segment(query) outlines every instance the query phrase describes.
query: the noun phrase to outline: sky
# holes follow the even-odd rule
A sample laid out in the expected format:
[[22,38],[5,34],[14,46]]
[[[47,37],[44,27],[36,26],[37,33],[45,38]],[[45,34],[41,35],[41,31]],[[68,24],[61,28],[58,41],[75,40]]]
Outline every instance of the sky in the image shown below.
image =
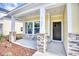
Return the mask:
[[3,8],[9,11],[10,11],[15,8],[23,4],[24,3],[0,3],[0,8]]

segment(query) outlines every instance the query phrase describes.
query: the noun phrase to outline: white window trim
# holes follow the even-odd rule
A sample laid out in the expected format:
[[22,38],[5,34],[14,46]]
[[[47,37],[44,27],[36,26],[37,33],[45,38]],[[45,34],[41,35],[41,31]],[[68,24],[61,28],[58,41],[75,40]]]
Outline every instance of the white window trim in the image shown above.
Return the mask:
[[57,19],[59,20],[52,20],[51,23],[51,27],[53,27],[52,23],[53,25],[53,22],[61,22],[61,27],[62,25],[61,30],[62,28],[61,32],[62,34],[61,35],[61,39],[62,37],[61,41],[53,40],[53,28],[51,28],[51,40],[57,42],[63,42],[63,23],[62,19]]

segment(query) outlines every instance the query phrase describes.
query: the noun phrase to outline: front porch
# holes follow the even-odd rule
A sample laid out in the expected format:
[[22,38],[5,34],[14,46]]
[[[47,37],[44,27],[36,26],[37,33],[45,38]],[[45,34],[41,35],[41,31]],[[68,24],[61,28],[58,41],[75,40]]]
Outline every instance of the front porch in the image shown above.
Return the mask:
[[[14,30],[15,24],[14,25],[15,21],[15,18],[21,19],[23,22],[23,39],[19,40],[17,40],[15,39],[16,35],[12,34],[12,38],[11,41],[26,47],[30,48],[37,49],[37,53],[35,55],[39,54],[39,52],[43,53],[47,55],[47,54],[51,55],[49,54],[53,55],[52,54],[60,56],[60,55],[64,56],[69,55],[70,52],[69,51],[68,45],[69,41],[68,42],[69,37],[69,33],[72,33],[72,21],[71,10],[72,12],[71,8],[71,4],[30,4],[30,5],[29,7],[29,3],[26,8],[28,9],[26,11],[24,8],[24,10],[16,14],[12,17],[13,21],[12,24],[13,28],[12,26],[12,32],[15,32],[15,28]],[[74,6],[73,4],[72,6]]]
[[[65,48],[64,47],[63,42],[56,42],[50,41],[52,42],[48,42],[47,48],[47,52],[44,54],[38,51],[37,51],[32,55],[35,56],[66,56]],[[13,43],[20,45],[24,47],[33,49],[37,50],[37,42],[34,40],[22,39],[18,39],[20,40],[15,40],[17,41]]]
[[[30,12],[26,13],[21,16],[15,17],[23,20],[23,25],[24,23],[23,28],[23,39],[15,40],[14,44],[15,43],[21,45],[25,47],[32,48],[33,49],[37,49],[37,51],[39,51],[43,53],[46,53],[47,52],[51,54],[60,55],[66,55],[66,54],[63,43],[62,44],[63,40],[63,35],[64,37],[63,32],[63,15],[64,11],[63,13],[65,6],[64,4],[60,4],[54,7],[55,8],[51,7],[53,5],[49,4],[51,5],[46,7],[42,7],[42,6],[39,8]],[[61,33],[57,32],[58,35],[56,36],[60,37],[56,39],[58,40],[53,40],[57,37],[53,38],[54,32],[53,27],[54,29],[53,25],[54,26],[53,22],[61,22],[61,28],[59,28],[61,32],[59,32]],[[16,29],[12,28],[13,31],[16,31],[14,30]],[[56,41],[61,41],[59,42],[54,42]],[[13,23],[12,25],[15,26]],[[59,46],[60,50],[58,48]],[[14,21],[12,22],[14,23]]]

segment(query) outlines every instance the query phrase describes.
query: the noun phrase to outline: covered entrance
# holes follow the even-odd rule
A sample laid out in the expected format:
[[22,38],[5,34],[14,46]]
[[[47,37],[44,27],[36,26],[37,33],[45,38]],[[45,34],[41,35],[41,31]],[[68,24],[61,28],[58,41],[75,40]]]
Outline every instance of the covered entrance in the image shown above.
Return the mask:
[[[57,22],[53,22],[53,26],[52,23],[52,21],[56,20],[60,20],[60,18],[62,22],[63,19],[62,16],[63,18],[63,12],[61,11],[64,11],[64,5],[63,4],[59,4],[59,5],[52,7],[52,5],[48,5],[50,6],[46,5],[45,8],[43,5],[43,8],[40,4],[40,7],[34,10],[33,11],[34,7],[29,9],[31,10],[30,12],[28,8],[28,10],[25,11],[27,11],[25,14],[25,12],[20,15],[21,16],[15,17],[17,18],[21,18],[23,21],[23,37],[22,41],[17,41],[22,44],[26,47],[30,47],[29,46],[33,48],[33,47],[37,49],[37,51],[44,53],[45,52],[49,52],[50,53],[51,52],[53,53],[51,54],[56,54],[58,53],[54,53],[51,51],[57,50],[56,51],[60,53],[57,55],[61,55],[59,54],[62,52],[61,56],[63,54],[64,54],[62,51],[62,49],[65,53],[64,49],[64,47],[62,43],[63,42],[57,43],[59,42],[52,42],[52,40],[51,41],[51,36],[54,36],[53,37],[52,39],[54,40],[62,41],[61,40],[61,22]],[[61,47],[61,49],[59,50],[56,49],[60,49],[57,47]],[[51,32],[53,34],[51,35]],[[17,15],[19,15],[18,13]],[[48,41],[49,39],[49,43]],[[33,42],[35,43],[32,43]]]
[[61,22],[53,22],[53,40],[60,41],[61,41],[62,37],[61,39],[61,32],[62,28],[61,30],[62,25],[61,27]]

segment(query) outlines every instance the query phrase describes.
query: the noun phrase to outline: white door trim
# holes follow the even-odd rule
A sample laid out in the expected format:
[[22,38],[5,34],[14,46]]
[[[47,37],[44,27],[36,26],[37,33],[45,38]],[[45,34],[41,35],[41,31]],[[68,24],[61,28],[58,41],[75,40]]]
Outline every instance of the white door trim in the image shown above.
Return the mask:
[[[63,22],[60,18],[59,20],[52,20],[51,23],[51,40],[57,42],[63,42]],[[53,22],[61,22],[61,30],[62,28],[61,33],[61,39],[62,37],[61,41],[53,40]]]

